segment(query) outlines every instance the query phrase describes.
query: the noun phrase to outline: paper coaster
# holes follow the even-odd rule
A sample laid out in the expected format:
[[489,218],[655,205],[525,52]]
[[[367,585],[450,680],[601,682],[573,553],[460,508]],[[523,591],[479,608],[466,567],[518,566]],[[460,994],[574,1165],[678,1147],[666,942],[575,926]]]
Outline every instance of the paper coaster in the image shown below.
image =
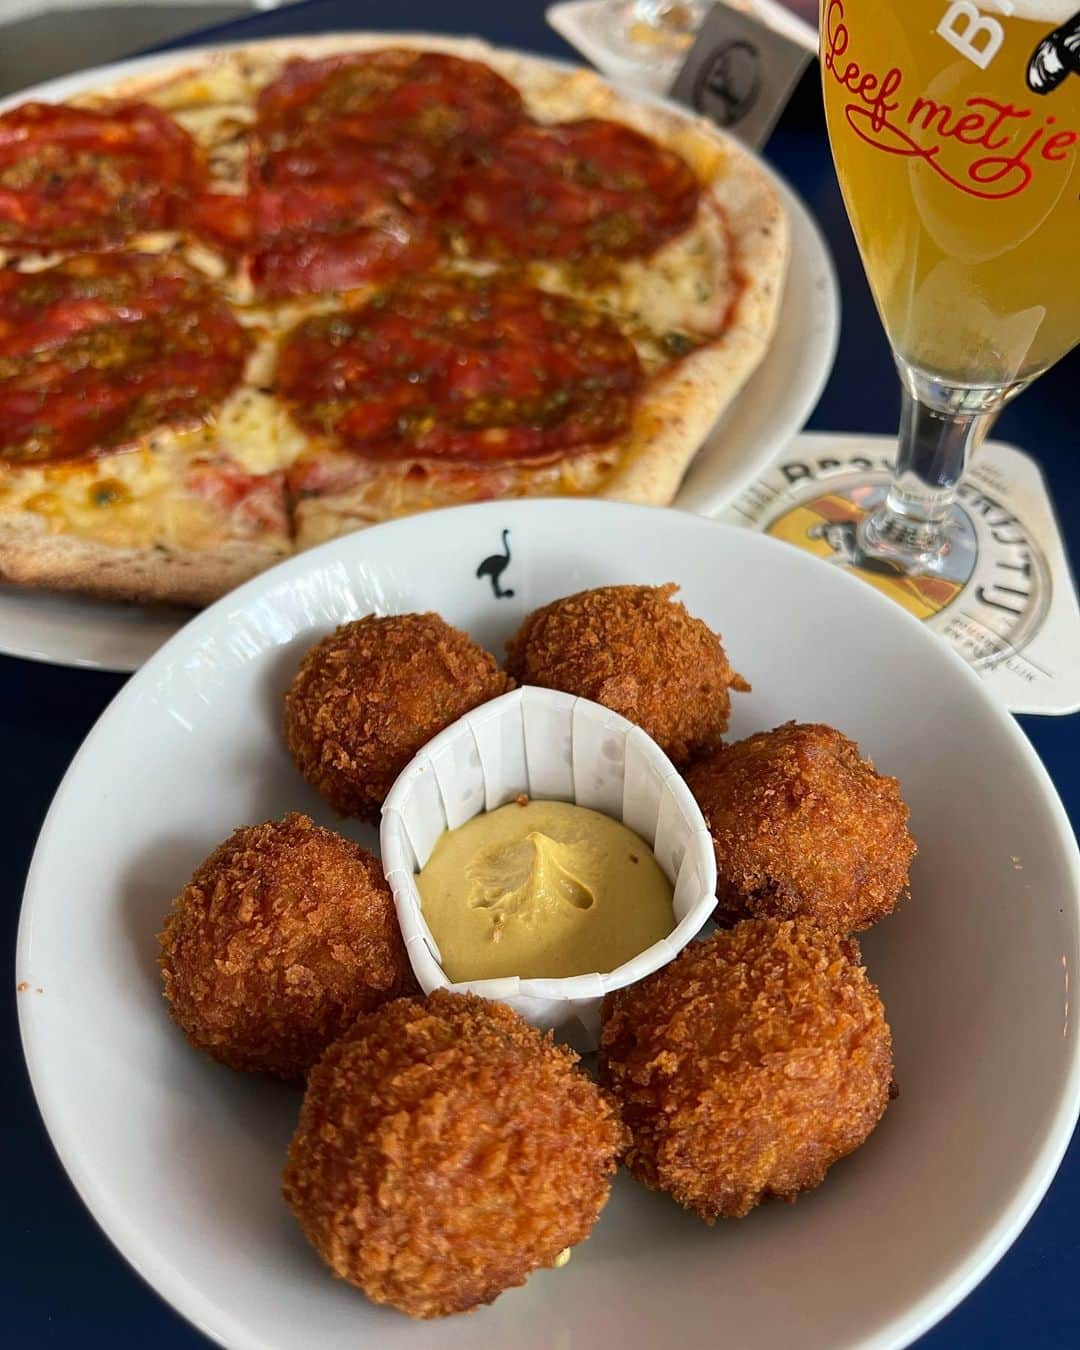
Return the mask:
[[1037,462],[1016,447],[991,441],[978,450],[961,490],[948,556],[940,575],[911,579],[877,567],[860,555],[855,527],[884,497],[896,443],[889,437],[804,433],[777,455],[764,473],[716,518],[772,534],[829,562],[855,572],[939,633],[979,674],[1007,708],[1016,713],[1064,714],[1080,710],[1080,607],[1053,509]]

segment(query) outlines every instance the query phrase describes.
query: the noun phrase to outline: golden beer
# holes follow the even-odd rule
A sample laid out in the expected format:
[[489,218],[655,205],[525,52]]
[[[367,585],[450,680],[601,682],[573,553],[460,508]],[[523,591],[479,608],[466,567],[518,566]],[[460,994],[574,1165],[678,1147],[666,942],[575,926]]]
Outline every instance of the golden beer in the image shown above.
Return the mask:
[[838,177],[874,295],[893,348],[907,363],[948,385],[1005,387],[1032,378],[1064,355],[1080,339],[1080,0],[821,0],[822,77],[829,130]]

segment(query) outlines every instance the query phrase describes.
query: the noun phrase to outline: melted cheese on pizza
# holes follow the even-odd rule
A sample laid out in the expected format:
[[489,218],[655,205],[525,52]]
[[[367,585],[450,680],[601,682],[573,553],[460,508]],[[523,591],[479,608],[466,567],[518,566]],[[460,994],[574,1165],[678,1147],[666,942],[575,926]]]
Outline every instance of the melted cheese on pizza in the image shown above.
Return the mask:
[[5,512],[28,511],[41,518],[51,533],[65,532],[119,549],[140,549],[155,546],[177,550],[206,548],[222,536],[222,518],[211,502],[182,491],[183,471],[189,452],[181,436],[165,435],[154,448],[107,456],[88,464],[8,471],[0,480],[0,506]]
[[264,474],[288,467],[298,458],[308,444],[308,438],[294,423],[286,410],[272,394],[256,388],[242,387],[233,394],[223,406],[217,420],[215,440],[219,451],[251,473]]
[[704,341],[723,329],[738,293],[738,280],[732,267],[731,248],[724,220],[716,211],[700,210],[692,227],[648,259],[627,261],[602,273],[569,264],[534,263],[530,268],[531,278],[541,287],[589,301],[626,323],[630,337],[637,337],[642,357],[653,364],[658,356],[669,361],[689,349],[678,340],[682,335]]

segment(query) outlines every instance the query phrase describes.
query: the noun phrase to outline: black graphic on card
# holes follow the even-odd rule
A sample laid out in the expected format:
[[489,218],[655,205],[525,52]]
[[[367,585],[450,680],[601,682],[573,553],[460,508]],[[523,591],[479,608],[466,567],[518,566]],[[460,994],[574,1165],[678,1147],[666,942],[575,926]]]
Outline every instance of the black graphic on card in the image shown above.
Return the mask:
[[813,60],[811,51],[760,21],[724,4],[714,4],[707,14],[683,66],[672,85],[671,96],[718,123],[747,144],[756,147],[764,143],[806,66]]
[[757,46],[749,41],[736,40],[719,47],[699,73],[694,92],[694,106],[723,127],[730,127],[743,119],[756,103],[762,89],[761,58]]

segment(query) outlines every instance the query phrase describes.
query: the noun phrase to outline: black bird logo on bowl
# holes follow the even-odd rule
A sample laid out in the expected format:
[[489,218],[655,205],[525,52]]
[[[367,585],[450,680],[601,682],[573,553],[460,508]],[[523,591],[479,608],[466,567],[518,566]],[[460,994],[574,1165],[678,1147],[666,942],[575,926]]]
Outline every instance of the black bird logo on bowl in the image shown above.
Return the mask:
[[490,581],[496,599],[513,597],[514,590],[501,588],[500,579],[512,560],[509,541],[509,531],[504,529],[501,536],[502,540],[503,552],[490,555],[479,564],[476,570],[476,578],[487,577]]
[[1037,46],[1029,64],[1027,74],[1027,83],[1030,89],[1037,94],[1046,95],[1056,89],[1072,74],[1080,74],[1080,10],[1070,20],[1044,38]]

